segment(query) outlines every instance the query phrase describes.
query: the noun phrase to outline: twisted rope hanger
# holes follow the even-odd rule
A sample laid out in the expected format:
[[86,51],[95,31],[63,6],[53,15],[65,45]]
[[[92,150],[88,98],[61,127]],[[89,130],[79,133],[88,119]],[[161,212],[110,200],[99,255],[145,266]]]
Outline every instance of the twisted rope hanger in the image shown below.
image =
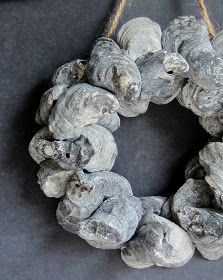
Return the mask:
[[206,24],[208,29],[208,31],[212,38],[214,38],[216,35],[217,34],[215,30],[214,26],[211,21],[209,17],[208,11],[205,5],[204,0],[198,0],[199,8],[200,6],[201,13]]
[[[114,4],[114,7],[111,14],[110,19],[103,33],[104,36],[110,38],[111,38],[114,33],[116,29],[126,4],[126,0],[116,0]],[[209,34],[214,38],[216,36],[216,32],[214,26],[209,17],[208,11],[206,6],[204,2],[204,0],[198,0],[198,4],[201,11],[202,16],[207,26]]]
[[107,24],[102,34],[102,35],[106,37],[111,38],[114,33],[116,29],[122,14],[126,3],[128,1],[124,0],[115,0],[114,2],[114,6]]

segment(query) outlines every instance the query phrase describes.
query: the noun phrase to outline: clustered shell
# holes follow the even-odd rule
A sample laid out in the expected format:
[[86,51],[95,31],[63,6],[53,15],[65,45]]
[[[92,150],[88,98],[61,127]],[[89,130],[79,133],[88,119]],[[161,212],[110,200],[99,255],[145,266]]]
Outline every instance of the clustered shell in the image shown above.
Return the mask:
[[[91,246],[102,249],[121,249],[121,259],[129,266],[135,268],[145,268],[153,266],[174,267],[182,266],[190,260],[196,247],[205,259],[215,260],[223,257],[223,146],[220,138],[223,132],[223,32],[219,33],[211,43],[206,26],[203,22],[191,16],[182,16],[170,23],[166,30],[162,33],[159,25],[148,18],[136,18],[123,25],[118,34],[117,43],[110,39],[102,37],[95,42],[89,60],[78,59],[65,64],[56,71],[52,80],[53,86],[43,94],[35,119],[37,123],[43,126],[34,136],[29,145],[30,155],[40,167],[37,175],[40,187],[47,197],[60,198],[56,213],[58,223],[66,230],[81,237]],[[117,146],[112,133],[120,127],[119,114],[128,117],[134,117],[147,111],[150,102],[161,105],[171,102],[176,96],[181,105],[189,109],[199,117],[199,122],[206,131],[218,139],[209,143],[194,157],[188,163],[185,170],[185,182],[176,193],[168,198],[159,196],[142,197],[138,198],[133,195],[131,186],[126,178],[111,171],[118,153]]]

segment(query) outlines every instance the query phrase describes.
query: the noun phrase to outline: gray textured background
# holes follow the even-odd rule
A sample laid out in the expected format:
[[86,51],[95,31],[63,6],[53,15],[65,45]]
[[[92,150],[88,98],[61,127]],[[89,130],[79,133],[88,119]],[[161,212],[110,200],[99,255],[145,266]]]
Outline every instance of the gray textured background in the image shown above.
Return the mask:
[[[1,207],[0,222],[0,280],[7,280],[40,280],[89,280],[96,280],[169,279],[189,280],[196,279],[222,279],[222,261],[211,262],[203,259],[197,254],[186,266],[178,269],[153,268],[142,270],[136,270],[129,268],[122,263],[118,251],[106,251],[94,249],[77,237],[64,231],[56,222],[55,212],[58,201],[44,197],[36,182],[37,165],[30,159],[27,150],[28,143],[38,128],[34,123],[34,114],[41,95],[49,86],[50,78],[57,67],[66,62],[75,58],[83,58],[88,56],[91,45],[111,5],[111,0],[45,0],[31,1],[0,1],[0,92],[1,98],[0,117],[1,135],[0,158],[1,162],[0,171],[0,203]],[[196,117],[173,101],[170,105],[161,106],[151,105],[146,115],[137,118],[121,120],[121,127],[115,134],[119,149],[119,153],[114,170],[129,179],[136,195],[154,195],[171,194],[183,181],[183,168],[187,159],[206,142],[207,136],[199,126]],[[177,15],[200,15],[195,0],[129,0],[123,16],[122,23],[136,16],[147,16],[158,22],[163,29]],[[222,24],[223,12],[222,0],[208,0],[207,4],[210,9],[210,13],[216,24]]]

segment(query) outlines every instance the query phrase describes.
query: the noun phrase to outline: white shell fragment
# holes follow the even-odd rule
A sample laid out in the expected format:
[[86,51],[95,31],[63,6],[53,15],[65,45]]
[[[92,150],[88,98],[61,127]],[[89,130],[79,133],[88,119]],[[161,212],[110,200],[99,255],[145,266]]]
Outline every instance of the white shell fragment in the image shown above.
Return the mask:
[[189,234],[196,247],[203,256],[205,258],[212,260],[218,259],[223,257],[223,212],[211,208],[215,205],[214,199],[214,195],[209,185],[205,181],[201,180],[197,180],[189,179],[177,192],[174,196],[172,204],[172,210],[175,218],[178,222]]
[[67,185],[74,172],[70,170],[65,170],[58,165],[55,161],[51,160],[48,160],[43,162],[40,165],[40,169],[37,174],[40,187],[45,194],[46,196],[51,197],[59,198],[65,195]]
[[204,168],[206,172],[206,174],[205,179],[212,189],[214,191],[216,200],[219,207],[223,208],[223,143],[219,142],[211,142],[202,149],[199,153],[199,160],[201,164]]
[[180,91],[184,81],[184,78],[182,78],[182,74],[185,74],[188,70],[188,65],[184,58],[180,55],[175,53],[169,53],[165,51],[159,51],[155,53],[149,53],[143,56],[136,61],[138,67],[141,75],[142,83],[142,92],[140,98],[142,100],[147,100],[153,102],[157,104],[164,104],[168,103],[174,99]]
[[60,97],[52,111],[49,118],[49,129],[52,133],[55,139],[65,139],[77,137],[78,133],[78,128],[91,124],[97,123],[100,119],[113,113],[118,110],[119,106],[118,101],[114,95],[105,90],[85,83],[81,83],[73,86],[68,89],[65,94]]
[[38,164],[47,159],[54,159],[62,168],[70,170],[75,170],[78,168],[83,168],[91,172],[111,169],[113,165],[118,152],[117,150],[117,146],[111,133],[103,127],[98,125],[90,125],[85,127],[80,131],[80,135],[76,139],[62,140],[59,141],[53,140],[51,135],[46,127],[40,130],[32,139],[29,146],[29,151],[31,156]]
[[189,70],[186,77],[188,77],[202,87],[207,90],[216,90],[223,86],[223,60],[220,58],[212,47],[209,37],[209,34],[206,26],[203,21],[199,20],[192,16],[181,16],[176,19],[170,23],[166,30],[162,34],[162,44],[164,49],[171,52],[176,52],[180,54],[185,58],[189,65]]
[[119,31],[117,37],[117,41],[120,47],[128,51],[126,52],[132,60],[136,60],[139,57],[149,52],[153,53],[161,49],[161,29],[159,25],[148,18],[144,17],[140,17],[138,18],[134,18],[123,25]]
[[140,200],[136,197],[124,194],[119,194],[121,195],[111,197],[104,201],[101,205],[96,211],[90,218],[79,223],[78,228],[78,234],[81,238],[85,239],[88,243],[94,247],[102,249],[115,249],[119,248],[122,244],[129,240],[134,234],[139,222],[142,215],[142,209]]
[[90,83],[97,86],[107,89],[111,91],[117,96],[118,100],[124,102],[122,103],[130,104],[138,100],[140,94],[141,88],[141,79],[139,71],[134,61],[129,58],[125,50],[121,50],[117,44],[113,40],[106,38],[102,37],[96,41],[96,43],[91,53],[90,59],[88,63],[87,70],[87,76]]
[[127,243],[122,246],[121,251],[121,257],[124,262],[129,266],[135,268],[145,268],[150,267],[154,265],[158,266],[171,267],[179,267],[183,265],[189,261],[193,255],[194,251],[194,247],[192,242],[188,234],[181,228],[177,225],[170,221],[160,216],[154,214],[150,212],[145,219],[146,222],[141,226],[134,237]]
[[67,87],[66,85],[56,85],[45,92],[41,98],[39,107],[36,113],[35,119],[36,123],[41,124],[39,125],[44,125],[48,124],[48,119],[53,107],[54,107],[55,103],[59,97],[63,94],[65,94]]
[[[91,216],[94,211],[102,204],[104,200],[110,197],[116,196],[122,193],[125,194],[132,195],[132,190],[130,185],[128,181],[123,177],[115,173],[106,171],[99,172],[95,172],[88,174],[79,171],[70,179],[67,185],[67,190],[65,198],[59,203],[57,211],[57,217],[60,224],[67,230],[71,232],[76,233],[76,226],[77,222],[86,219]],[[72,224],[73,219],[76,223]]]
[[55,85],[63,85],[70,86],[82,81],[84,79],[87,62],[86,60],[85,60],[78,59],[71,62],[67,63],[63,65],[55,71],[55,72],[52,79],[52,83]]

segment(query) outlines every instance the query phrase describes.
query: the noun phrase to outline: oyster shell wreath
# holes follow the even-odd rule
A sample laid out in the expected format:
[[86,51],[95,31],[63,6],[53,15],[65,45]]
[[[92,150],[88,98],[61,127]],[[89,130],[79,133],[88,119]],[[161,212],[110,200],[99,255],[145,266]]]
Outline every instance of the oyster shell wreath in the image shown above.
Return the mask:
[[[43,94],[36,115],[36,122],[44,127],[32,138],[29,147],[30,156],[41,166],[38,175],[38,183],[47,197],[60,198],[56,214],[59,223],[64,229],[81,237],[92,246],[102,249],[121,249],[121,258],[129,267],[144,268],[152,266],[177,267],[182,266],[190,260],[196,248],[205,259],[216,260],[223,257],[223,144],[220,138],[223,131],[223,30],[211,42],[207,28],[203,21],[191,16],[182,16],[175,19],[162,33],[159,25],[148,18],[135,18],[124,24],[117,35],[117,43],[111,39],[102,37],[95,41],[89,60],[75,60],[60,67],[55,73],[52,80],[53,87]],[[210,142],[189,162],[185,172],[186,183],[170,198],[155,196],[138,198],[133,195],[131,187],[127,179],[111,171],[118,152],[112,132],[118,129],[120,123],[119,114],[129,118],[145,113],[150,102],[162,105],[171,102],[174,98],[198,116],[200,123],[206,131],[216,138]]]

